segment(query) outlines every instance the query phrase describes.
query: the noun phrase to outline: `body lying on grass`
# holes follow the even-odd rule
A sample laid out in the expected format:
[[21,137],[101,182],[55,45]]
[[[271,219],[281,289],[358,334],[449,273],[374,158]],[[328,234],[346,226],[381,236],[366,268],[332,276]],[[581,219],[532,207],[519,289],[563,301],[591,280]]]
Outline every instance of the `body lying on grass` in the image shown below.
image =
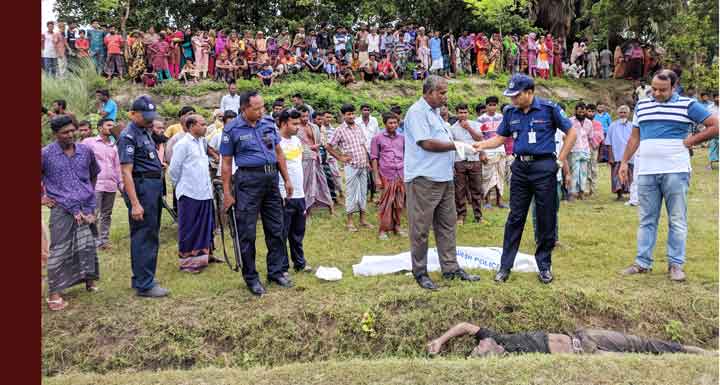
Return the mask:
[[474,357],[510,353],[546,353],[555,354],[566,353],[589,354],[624,353],[649,353],[653,354],[672,353],[683,353],[707,355],[717,355],[717,351],[709,351],[693,346],[682,345],[678,343],[642,337],[609,330],[593,329],[578,329],[573,335],[549,333],[538,331],[509,334],[500,334],[486,328],[464,322],[456,325],[441,336],[429,342],[428,351],[432,356],[440,353],[444,344],[452,338],[470,334],[475,337],[477,344],[469,355]]

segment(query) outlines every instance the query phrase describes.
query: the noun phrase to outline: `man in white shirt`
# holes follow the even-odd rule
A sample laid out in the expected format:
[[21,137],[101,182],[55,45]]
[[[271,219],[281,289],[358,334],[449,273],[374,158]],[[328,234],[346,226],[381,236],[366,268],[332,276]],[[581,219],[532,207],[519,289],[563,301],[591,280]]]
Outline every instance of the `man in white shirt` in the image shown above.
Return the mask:
[[[372,112],[371,107],[367,104],[363,104],[361,107],[361,115],[355,119],[355,124],[361,129],[364,134],[366,142],[365,143],[365,148],[369,150],[371,147],[372,138],[380,131],[377,119],[369,114]],[[372,173],[368,173],[368,189],[370,193],[370,199],[373,200],[376,190],[376,189]],[[369,158],[369,152],[368,154],[368,160]]]
[[237,114],[239,113],[240,97],[237,93],[237,85],[233,82],[228,85],[229,94],[222,97],[220,104],[220,109],[223,113],[229,109]]
[[[467,154],[463,159],[457,152],[455,156],[454,169],[455,203],[457,215],[457,224],[460,225],[464,224],[467,210],[466,207],[466,200],[468,196],[473,209],[475,222],[479,224],[482,220],[482,205],[483,201],[482,180],[482,164],[480,154],[475,153]],[[458,120],[452,125],[450,130],[454,140],[470,144],[483,140],[482,132],[480,123],[468,119],[469,113],[467,104],[462,103],[456,106],[456,115]]]
[[57,75],[58,66],[57,51],[56,46],[60,44],[59,35],[55,34],[54,29],[54,21],[48,21],[47,26],[48,30],[41,36],[43,50],[42,50],[43,68],[47,74],[53,76]]
[[[718,135],[718,119],[697,101],[677,94],[673,91],[679,79],[673,71],[661,70],[652,79],[653,98],[637,102],[633,116],[633,129],[625,150],[618,174],[622,183],[627,183],[629,178],[629,163],[636,151],[640,153],[641,162],[635,165],[638,169],[639,225],[637,236],[637,252],[634,264],[621,272],[626,275],[646,273],[651,270],[663,200],[667,209],[669,229],[667,239],[667,255],[669,279],[673,281],[685,281],[683,267],[686,259],[687,221],[687,198],[691,168],[689,151],[692,147]],[[707,128],[703,131],[689,136],[692,125],[701,123]]]
[[[279,189],[284,202],[284,216],[283,243],[289,243],[290,251],[289,255],[292,260],[295,272],[309,272],[313,271],[304,258],[303,241],[306,225],[306,207],[304,190],[303,153],[303,145],[297,135],[300,123],[301,114],[298,110],[286,110],[281,111],[278,119],[279,125],[280,140],[279,144],[285,156],[288,174],[294,188],[291,196],[287,196],[283,179],[279,177]],[[283,262],[283,271],[287,272],[289,268],[288,254],[286,251]]]
[[377,32],[377,27],[370,27],[370,33],[368,36],[368,54],[374,53],[378,56],[380,53],[380,36]]
[[636,104],[638,101],[648,99],[652,97],[652,87],[647,84],[645,80],[634,80],[633,82],[634,90],[634,94],[633,94]]
[[198,273],[207,267],[212,250],[213,231],[214,227],[212,188],[209,171],[209,160],[207,154],[207,142],[205,138],[206,124],[202,116],[194,114],[187,117],[185,121],[186,133],[176,144],[170,161],[169,172],[170,177],[175,187],[174,193],[178,201],[178,251],[180,270],[189,273]]

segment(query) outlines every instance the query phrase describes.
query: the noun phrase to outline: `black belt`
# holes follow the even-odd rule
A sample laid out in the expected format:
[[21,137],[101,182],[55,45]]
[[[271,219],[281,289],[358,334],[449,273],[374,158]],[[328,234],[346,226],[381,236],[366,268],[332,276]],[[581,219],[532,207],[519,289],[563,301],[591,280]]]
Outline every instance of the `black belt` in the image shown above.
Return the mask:
[[239,172],[240,171],[247,172],[260,172],[268,174],[273,174],[278,171],[276,162],[272,164],[267,164],[263,166],[251,167],[238,167]]
[[151,171],[149,172],[133,172],[131,176],[139,178],[156,179],[161,179],[163,174],[159,171]]
[[537,155],[515,155],[516,159],[518,159],[524,162],[528,162],[541,160],[552,159],[556,159],[556,158],[555,154],[539,154]]

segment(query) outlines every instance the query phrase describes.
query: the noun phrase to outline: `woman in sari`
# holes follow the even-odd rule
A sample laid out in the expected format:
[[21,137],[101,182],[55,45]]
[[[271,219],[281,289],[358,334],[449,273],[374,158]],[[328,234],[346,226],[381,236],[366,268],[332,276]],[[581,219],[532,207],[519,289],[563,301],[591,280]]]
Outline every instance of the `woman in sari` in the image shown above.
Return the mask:
[[523,35],[521,39],[519,45],[519,52],[520,58],[519,69],[521,73],[528,74],[529,63],[528,62],[528,48],[527,35]]
[[622,79],[625,74],[625,59],[622,50],[620,46],[616,46],[614,54],[614,79]]
[[544,40],[540,40],[538,47],[537,70],[539,76],[547,81],[549,78],[549,51],[545,44]]
[[191,40],[191,44],[192,46],[195,59],[195,68],[200,78],[207,78],[209,56],[208,43],[207,37],[204,35],[204,31],[200,31],[198,30]]
[[558,37],[556,41],[554,42],[553,47],[553,73],[555,77],[562,77],[563,73],[562,66],[562,60],[564,53],[564,40],[562,37]]
[[553,50],[554,45],[552,35],[548,33],[545,38],[544,43],[546,50],[548,61],[549,70],[547,75],[547,79],[553,75],[554,61],[554,48]]
[[533,77],[537,75],[536,69],[537,63],[537,58],[538,48],[536,40],[536,34],[531,32],[528,36],[528,63],[529,75]]
[[130,34],[133,39],[129,51],[129,57],[127,58],[128,68],[128,76],[136,82],[142,81],[140,80],[145,71],[146,62],[145,59],[145,47],[139,31],[134,31]]
[[[172,78],[177,78],[180,71],[181,65],[181,44],[184,39],[184,35],[183,32],[172,27],[171,26],[166,36],[166,40],[169,45],[170,51],[169,55],[168,60],[169,71]],[[154,69],[157,71],[157,68]]]
[[477,64],[478,72],[481,76],[485,76],[487,72],[488,66],[488,57],[489,43],[487,37],[481,33],[475,41],[475,46],[477,54],[476,58]]
[[193,59],[193,55],[192,38],[193,36],[191,28],[187,28],[185,31],[183,40],[181,44],[181,53],[182,53],[180,65],[181,68],[184,67],[185,61],[188,59]]
[[215,62],[216,56],[215,52],[216,40],[216,32],[213,28],[208,33],[209,56],[208,67],[208,72],[209,78],[213,79],[214,77]]

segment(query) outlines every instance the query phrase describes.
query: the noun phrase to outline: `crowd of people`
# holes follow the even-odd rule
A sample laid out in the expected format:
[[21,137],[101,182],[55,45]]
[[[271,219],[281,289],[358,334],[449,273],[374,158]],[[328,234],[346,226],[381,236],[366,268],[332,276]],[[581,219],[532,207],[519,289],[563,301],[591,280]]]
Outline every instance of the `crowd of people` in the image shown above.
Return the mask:
[[[313,272],[302,250],[307,218],[316,210],[345,206],[347,231],[374,227],[367,219],[367,203],[378,205],[378,239],[387,241],[391,235],[410,238],[414,272],[421,287],[436,288],[425,272],[428,230],[433,225],[445,273],[471,281],[478,278],[461,271],[455,261],[455,227],[465,224],[469,203],[475,222],[482,222],[484,209],[510,209],[502,267],[496,280],[505,282],[517,249],[528,210],[532,211],[541,281],[550,283],[550,251],[559,243],[557,217],[560,200],[581,200],[598,193],[598,164],[608,163],[611,170],[611,188],[619,200],[630,193],[628,204],[642,208],[638,260],[625,274],[643,273],[650,268],[661,198],[639,193],[638,180],[674,172],[658,182],[663,195],[688,184],[687,150],[675,149],[676,142],[693,138],[692,145],[712,139],[717,157],[717,93],[710,103],[677,94],[676,74],[665,69],[654,77],[651,97],[640,93],[632,114],[629,106],[618,106],[614,120],[604,104],[577,103],[571,112],[565,106],[534,97],[534,81],[527,75],[514,75],[506,92],[514,104],[499,106],[499,97],[491,96],[473,108],[463,103],[454,106],[454,116],[448,111],[445,79],[434,75],[424,81],[424,96],[404,113],[397,105],[381,113],[381,126],[369,105],[344,104],[339,111],[316,111],[297,93],[289,103],[280,98],[267,105],[256,90],[239,94],[232,82],[209,123],[190,106],[180,109],[178,123],[167,126],[148,95],[133,101],[129,123],[117,121],[116,106],[105,89],[97,92],[101,117],[94,136],[88,121],[78,122],[63,100],[55,101],[48,112],[55,141],[42,149],[43,204],[51,208],[49,249],[43,248],[48,267],[49,307],[57,311],[65,306],[61,291],[80,282],[91,292],[98,278],[97,249],[111,249],[109,233],[116,193],[121,193],[129,210],[133,277],[132,285],[141,296],[158,297],[169,293],[154,281],[161,210],[166,204],[166,173],[172,188],[172,212],[177,213],[179,270],[197,274],[216,261],[214,235],[231,221],[237,230],[243,277],[254,295],[265,293],[255,269],[255,219],[261,218],[268,248],[268,279],[283,286],[292,286],[288,273],[290,259],[296,272]],[[683,280],[685,217],[672,215],[671,220],[671,280]],[[544,158],[561,161],[540,188],[533,165]],[[672,103],[683,116],[658,115],[657,103]],[[679,197],[668,203],[671,211],[685,210]],[[665,118],[664,126],[678,126],[668,131],[655,126]],[[406,211],[410,229],[400,227]],[[640,143],[645,145],[642,155],[634,154]],[[222,213],[234,208],[232,219]],[[532,114],[522,113],[522,103]]]
[[664,50],[632,40],[616,46],[613,53],[606,47],[600,51],[585,40],[576,41],[569,48],[563,36],[529,34],[471,33],[464,31],[456,37],[452,31],[434,31],[412,24],[382,27],[360,24],[354,29],[322,23],[307,31],[302,26],[292,33],[288,28],[269,34],[261,30],[210,29],[204,30],[169,26],[160,30],[150,27],[146,31],[134,30],[126,36],[119,34],[113,25],[103,26],[95,19],[88,29],[79,29],[76,23],[48,22],[46,31],[42,34],[42,63],[46,73],[63,77],[68,72],[68,61],[90,58],[97,70],[109,79],[113,77],[127,78],[150,87],[169,78],[191,83],[206,78],[230,82],[240,79],[257,79],[263,86],[271,86],[275,80],[286,74],[302,71],[324,74],[346,86],[359,80],[367,81],[388,80],[401,78],[424,79],[430,74],[453,76],[460,74],[474,74],[485,76],[495,73],[524,73],[532,77],[607,78],[643,79],[662,68]]

